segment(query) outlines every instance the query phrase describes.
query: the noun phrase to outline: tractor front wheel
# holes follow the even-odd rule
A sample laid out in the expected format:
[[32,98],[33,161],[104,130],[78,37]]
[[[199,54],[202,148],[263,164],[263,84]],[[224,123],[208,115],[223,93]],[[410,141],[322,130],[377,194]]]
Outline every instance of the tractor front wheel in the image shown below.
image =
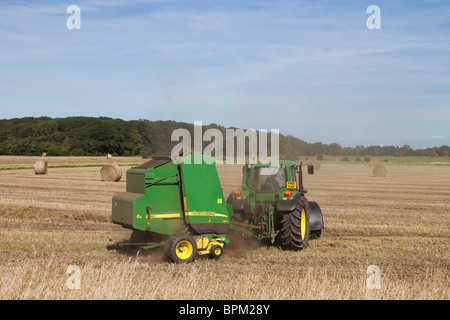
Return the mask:
[[188,263],[192,262],[195,258],[197,254],[197,247],[196,242],[192,236],[187,234],[177,234],[169,238],[167,242],[166,253],[169,261],[176,263]]
[[281,245],[283,249],[294,250],[300,250],[304,249],[308,246],[308,242],[310,233],[309,218],[309,210],[308,203],[306,198],[302,197],[298,202],[295,208],[290,212],[281,214],[280,229],[279,234]]

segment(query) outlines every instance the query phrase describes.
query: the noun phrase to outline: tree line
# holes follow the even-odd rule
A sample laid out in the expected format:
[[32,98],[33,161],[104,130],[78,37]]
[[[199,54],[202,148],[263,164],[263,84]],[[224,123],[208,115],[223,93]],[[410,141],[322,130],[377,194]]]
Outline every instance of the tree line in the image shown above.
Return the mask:
[[[193,124],[173,121],[126,120],[103,117],[71,117],[61,118],[39,117],[26,117],[24,118],[4,119],[0,120],[0,155],[24,155],[35,156],[44,153],[50,156],[99,156],[109,154],[117,156],[141,156],[145,158],[167,153],[179,142],[171,140],[172,131],[181,128],[187,129],[193,136]],[[306,156],[313,156],[320,157],[324,155],[340,156],[450,156],[450,146],[431,147],[424,149],[413,149],[408,145],[400,146],[369,146],[343,147],[336,143],[325,144],[320,142],[309,143],[292,136],[279,134],[279,151],[280,159],[295,159]],[[212,128],[220,130],[225,135],[226,128],[216,124],[203,125],[203,131]],[[211,142],[203,142],[204,147]]]

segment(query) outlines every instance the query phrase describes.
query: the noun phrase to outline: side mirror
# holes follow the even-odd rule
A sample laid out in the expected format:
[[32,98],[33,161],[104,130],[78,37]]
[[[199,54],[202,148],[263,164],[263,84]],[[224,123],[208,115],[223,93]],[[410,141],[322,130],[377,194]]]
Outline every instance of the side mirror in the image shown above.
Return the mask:
[[308,169],[308,174],[314,174],[314,166],[312,165],[308,165],[307,168],[308,166],[307,171]]

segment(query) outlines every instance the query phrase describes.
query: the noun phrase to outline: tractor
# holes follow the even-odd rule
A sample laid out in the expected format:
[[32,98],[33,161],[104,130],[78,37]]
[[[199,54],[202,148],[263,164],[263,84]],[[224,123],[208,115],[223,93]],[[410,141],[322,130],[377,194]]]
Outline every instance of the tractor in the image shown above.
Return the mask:
[[244,182],[241,190],[233,193],[225,200],[214,160],[210,155],[190,154],[173,159],[168,157],[157,157],[136,167],[129,168],[126,173],[126,191],[112,196],[112,222],[133,230],[129,241],[117,243],[119,247],[136,246],[146,249],[164,246],[167,259],[175,263],[190,263],[199,255],[206,255],[218,259],[222,254],[225,245],[229,243],[228,232],[234,231],[272,244],[279,243],[283,248],[296,250],[306,248],[310,236],[319,236],[323,226],[322,214],[317,204],[306,200],[302,182],[301,164],[282,162],[276,167],[271,167],[260,164],[248,164],[244,166]]
[[[322,212],[318,204],[313,201],[308,201],[305,195],[308,191],[304,189],[303,182],[302,162],[298,164],[290,161],[282,161],[276,167],[261,163],[247,164],[243,166],[243,182],[241,188],[228,196],[227,203],[232,205],[233,212],[230,228],[272,245],[277,245],[284,249],[295,250],[301,250],[307,248],[309,239],[315,239],[319,238],[324,227]],[[314,173],[314,165],[306,165],[309,175]]]

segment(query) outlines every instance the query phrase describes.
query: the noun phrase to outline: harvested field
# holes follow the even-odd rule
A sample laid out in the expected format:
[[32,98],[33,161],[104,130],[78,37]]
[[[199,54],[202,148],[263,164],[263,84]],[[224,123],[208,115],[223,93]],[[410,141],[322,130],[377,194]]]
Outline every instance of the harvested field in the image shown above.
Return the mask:
[[[115,241],[129,238],[130,231],[111,223],[111,198],[113,194],[125,191],[127,166],[121,167],[125,174],[119,182],[112,183],[100,180],[99,167],[50,168],[47,175],[35,175],[32,166],[38,157],[0,157],[0,168],[29,167],[30,169],[0,171],[0,299],[210,299],[218,296],[224,300],[248,299],[448,299],[450,255],[450,166],[414,165],[388,165],[389,174],[383,178],[374,177],[368,164],[322,164],[321,169],[313,175],[305,175],[305,185],[308,190],[308,198],[319,203],[324,214],[325,228],[321,239],[312,241],[307,250],[299,252],[282,251],[276,248],[259,247],[253,242],[246,242],[239,237],[233,240],[219,261],[202,257],[187,265],[168,264],[163,258],[161,250],[120,252],[114,245]],[[104,165],[112,162],[120,164],[142,163],[147,161],[139,158],[73,157],[45,157],[49,165]],[[219,165],[218,170],[225,196],[239,187],[242,176],[241,165]],[[66,272],[71,264],[80,268],[80,289],[69,289],[66,284],[72,275]],[[370,265],[378,266],[380,271],[379,289],[367,286],[372,274],[367,272]]]

